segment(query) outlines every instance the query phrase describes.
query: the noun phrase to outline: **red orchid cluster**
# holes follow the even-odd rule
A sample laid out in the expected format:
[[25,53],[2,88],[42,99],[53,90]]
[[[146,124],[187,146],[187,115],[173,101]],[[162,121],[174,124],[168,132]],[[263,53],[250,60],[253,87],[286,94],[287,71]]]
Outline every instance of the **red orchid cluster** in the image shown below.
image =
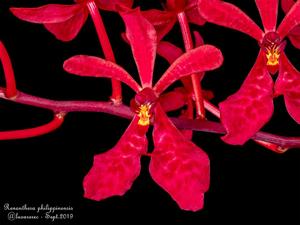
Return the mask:
[[[147,156],[151,157],[149,170],[153,180],[175,200],[181,209],[195,211],[202,209],[204,202],[204,193],[208,190],[210,181],[210,163],[207,154],[191,141],[193,129],[227,134],[222,138],[226,143],[240,145],[251,139],[271,150],[282,153],[290,148],[300,146],[300,138],[286,138],[258,132],[272,117],[273,109],[273,98],[283,94],[288,112],[296,122],[300,124],[300,73],[291,65],[284,52],[285,43],[284,39],[287,35],[298,49],[300,45],[300,1],[282,0],[282,7],[287,14],[276,30],[279,0],[255,0],[261,16],[264,27],[264,32],[245,14],[238,8],[231,4],[220,0],[168,0],[162,3],[163,10],[153,9],[145,11],[133,7],[133,0],[76,0],[73,5],[51,4],[35,8],[11,8],[11,12],[18,18],[29,22],[42,24],[60,41],[71,41],[76,37],[90,14],[92,18],[105,59],[96,56],[76,55],[65,61],[63,67],[65,71],[78,76],[108,78],[112,80],[112,93],[110,102],[74,101],[55,101],[28,95],[17,90],[12,66],[4,45],[0,41],[0,56],[4,69],[6,88],[0,88],[0,97],[15,102],[52,110],[55,116],[52,122],[39,127],[0,133],[0,139],[12,139],[32,137],[50,132],[61,125],[65,114],[76,111],[103,112],[131,119],[130,125],[113,148],[95,156],[93,166],[85,177],[83,183],[85,197],[98,201],[109,197],[125,194],[139,175],[141,168],[141,157]],[[204,72],[214,70],[223,64],[222,52],[214,46],[205,44],[199,32],[190,32],[190,23],[202,26],[206,21],[244,32],[257,40],[260,48],[256,62],[239,91],[220,103],[219,109],[209,102],[213,94],[202,89],[201,81],[204,76]],[[111,11],[119,14],[125,24],[126,30],[122,37],[130,46],[136,64],[141,85],[127,72],[116,63],[115,57],[100,14],[101,9]],[[180,25],[185,51],[171,43],[163,40],[177,21]],[[156,53],[169,61],[170,66],[154,85],[153,78]],[[121,82],[129,86],[136,93],[129,106],[122,104]],[[148,153],[148,143],[146,135],[151,125],[153,126],[153,136],[154,152]],[[207,121],[205,109],[220,119],[221,124]],[[179,118],[168,118],[167,111],[182,110]],[[179,79],[183,86],[170,91],[166,90]],[[275,84],[270,76],[279,73]]]

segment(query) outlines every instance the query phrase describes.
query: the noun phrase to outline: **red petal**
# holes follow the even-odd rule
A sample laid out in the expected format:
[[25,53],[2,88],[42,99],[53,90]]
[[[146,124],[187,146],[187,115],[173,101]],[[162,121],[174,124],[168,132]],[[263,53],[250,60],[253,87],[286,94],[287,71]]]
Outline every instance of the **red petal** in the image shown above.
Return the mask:
[[130,189],[135,179],[139,176],[141,167],[140,162],[141,155],[146,153],[147,149],[147,145],[146,130],[141,131],[139,125],[137,125],[138,118],[136,117],[131,123],[117,144],[110,150],[102,154],[95,155],[93,166],[85,177],[83,182],[84,190],[84,197],[98,201],[113,196],[122,196],[126,191]]
[[74,39],[77,35],[81,29],[86,20],[88,16],[88,12],[84,11],[80,13],[63,22],[59,23],[48,23],[44,24],[47,30],[54,34],[56,38],[62,41],[70,41]]
[[198,47],[204,45],[204,41],[202,37],[199,32],[195,31],[192,33],[194,34],[195,42],[195,47]]
[[255,64],[241,87],[239,91],[227,98],[224,102],[220,103],[221,120],[228,134],[221,138],[227,143],[237,145],[242,145],[258,131],[268,122],[272,115],[274,106],[273,105],[273,81],[265,66],[264,56],[264,52],[260,51],[259,55]]
[[[179,118],[188,119],[193,119],[194,109],[193,101],[192,98],[189,98],[187,101],[187,109],[182,111],[180,116],[179,117]],[[193,132],[193,130],[180,130],[184,137],[188,140],[192,140]]]
[[261,41],[263,37],[263,33],[261,29],[242,11],[237,7],[232,4],[218,0],[199,0],[198,3],[199,8],[199,12],[203,17],[203,18],[212,23],[213,23],[230,28],[243,32],[251,36],[257,40]]
[[[160,41],[158,45],[157,51],[157,55],[158,54],[169,62],[169,64],[171,64],[183,54],[183,51],[179,48],[171,43],[170,42]],[[191,93],[193,92],[193,88],[192,83],[190,77],[184,77],[180,79],[186,89]]]
[[152,177],[164,190],[168,192],[181,208],[185,210],[197,211],[203,208],[204,198],[204,194],[209,188],[210,171],[209,159],[206,153],[201,149],[185,138],[170,121],[159,105],[156,107],[155,118],[153,136],[155,149],[152,154],[149,170]]
[[197,0],[188,0],[187,3],[187,7],[186,5],[185,11],[188,21],[191,23],[201,26],[205,24],[206,20],[199,14]]
[[127,8],[131,8],[133,4],[133,0],[95,0],[96,3],[100,9],[111,11],[118,11],[117,8],[119,6],[123,6]]
[[300,1],[297,1],[289,11],[284,18],[279,26],[277,30],[278,33],[282,39],[294,28],[298,25],[300,24]]
[[[291,35],[293,34],[289,35],[288,36],[291,42],[294,46],[295,47],[299,49],[300,49],[300,34],[296,35]],[[292,31],[296,30],[299,30],[300,32],[300,27],[298,26],[294,28],[290,33],[295,33]],[[298,34],[298,31],[297,32]]]
[[290,63],[285,54],[282,54],[280,60],[280,68],[279,75],[276,81],[275,86],[275,91],[276,95],[281,94],[283,94],[287,110],[292,118],[299,124],[300,124],[300,72]]
[[66,71],[72,74],[83,76],[102,77],[113,78],[121,81],[131,87],[134,91],[138,92],[141,88],[131,76],[122,68],[114,63],[97,57],[81,55],[77,55],[72,57],[65,61],[63,66]]
[[133,54],[136,64],[138,68],[140,78],[142,83],[142,87],[152,87],[152,82],[153,70],[156,53],[157,42],[155,30],[153,26],[142,16],[139,9],[135,9],[127,12],[122,12],[121,15],[125,23],[126,27],[126,34],[131,46]]
[[162,57],[167,60],[169,64],[171,64],[184,53],[183,52],[181,49],[169,42],[164,41],[160,41],[157,48],[157,53]]
[[40,7],[34,8],[10,8],[11,12],[17,17],[20,19],[30,22],[35,23],[60,23],[68,20],[72,17],[81,12],[82,8],[82,5],[78,4],[72,5],[50,4],[49,5],[45,5]]
[[288,12],[294,4],[296,2],[293,0],[281,0],[281,6],[284,12],[284,13],[288,13]]
[[265,31],[265,33],[270,32],[272,31],[273,33],[276,29],[277,18],[278,8],[278,0],[257,0],[255,1],[261,17]]
[[210,45],[203,45],[184,54],[173,63],[156,84],[154,88],[157,93],[161,93],[170,85],[174,82],[182,77],[195,73],[203,72],[217,68],[221,65],[223,61],[223,57],[221,51],[215,47]]
[[143,11],[141,12],[142,14],[155,28],[157,35],[158,42],[171,30],[177,20],[176,14],[172,13],[174,12],[163,11],[155,9],[150,9],[152,10]]
[[178,109],[182,107],[187,103],[187,99],[188,97],[186,92],[184,88],[177,88],[173,91],[167,92],[167,93],[160,96],[159,98],[159,102],[165,112],[173,111]]

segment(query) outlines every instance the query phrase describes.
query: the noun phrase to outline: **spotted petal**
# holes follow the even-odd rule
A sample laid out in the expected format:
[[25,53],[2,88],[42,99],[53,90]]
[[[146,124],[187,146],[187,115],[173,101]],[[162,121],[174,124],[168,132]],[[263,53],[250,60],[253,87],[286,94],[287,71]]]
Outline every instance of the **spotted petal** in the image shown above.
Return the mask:
[[209,22],[219,25],[237,30],[245,33],[251,36],[260,42],[262,40],[263,34],[262,30],[242,11],[237,7],[232,4],[223,1],[217,0],[199,0],[198,3],[199,8],[199,12],[202,17]]
[[285,102],[287,110],[291,117],[299,124],[300,124],[300,72],[294,67],[293,66],[287,58],[285,54],[282,54],[280,64],[280,68],[279,75],[276,81],[275,86],[275,92],[278,96],[278,94],[282,94],[284,97]]
[[273,105],[273,81],[265,66],[264,52],[260,51],[259,55],[255,64],[241,87],[239,91],[227,98],[224,102],[220,103],[221,121],[227,132],[227,134],[221,138],[227,143],[237,145],[242,145],[266,124],[272,116],[274,106]]
[[66,71],[72,74],[83,76],[102,77],[113,78],[119,80],[123,82],[133,89],[134,91],[138,92],[141,88],[136,82],[124,69],[117,65],[112,62],[93,56],[78,55],[72,57],[65,61],[63,66]]
[[137,123],[138,117],[135,117],[117,144],[110,150],[101,154],[95,155],[93,166],[85,177],[83,182],[84,190],[84,196],[87,198],[98,201],[113,196],[120,196],[124,195],[126,191],[130,189],[135,179],[139,176],[141,167],[140,162],[141,155],[147,152],[147,146],[146,129],[139,129],[141,128]]
[[204,202],[204,193],[208,190],[210,177],[210,172],[209,158],[205,152],[194,144],[186,139],[169,120],[159,105],[156,108],[153,135],[154,145],[155,147],[151,158],[149,170],[151,175],[155,182],[171,195],[171,196],[177,203],[181,209],[195,211],[202,209]]
[[126,35],[131,47],[136,64],[138,68],[140,78],[142,83],[142,87],[152,87],[152,80],[154,64],[156,53],[157,43],[157,39],[155,30],[151,23],[146,20],[141,14],[140,10],[137,7],[137,9],[124,12],[120,13],[125,23],[126,27]]
[[160,79],[156,84],[154,88],[157,93],[161,93],[170,85],[177,80],[183,77],[191,74],[196,73],[212,70],[217,68],[221,65],[223,61],[223,57],[221,51],[215,47],[210,45],[203,45],[184,54],[175,61],[163,75]]

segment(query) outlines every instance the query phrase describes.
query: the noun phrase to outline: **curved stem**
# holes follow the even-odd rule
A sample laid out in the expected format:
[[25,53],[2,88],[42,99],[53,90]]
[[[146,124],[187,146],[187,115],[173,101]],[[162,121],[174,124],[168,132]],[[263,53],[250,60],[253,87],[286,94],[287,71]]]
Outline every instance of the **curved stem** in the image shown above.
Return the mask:
[[6,90],[5,94],[7,98],[14,98],[17,94],[15,78],[13,69],[10,58],[6,49],[2,42],[0,40],[0,59],[2,63],[5,77],[6,86]]
[[[200,80],[200,78],[198,74],[192,74],[191,76],[195,99],[196,108],[197,118],[205,119],[205,110],[203,101],[202,90]],[[183,38],[186,52],[190,51],[193,47],[193,43],[189,26],[186,16],[184,12],[181,12],[177,14],[177,17],[180,25]]]
[[21,139],[33,137],[42,135],[50,132],[56,129],[61,126],[64,120],[65,113],[56,113],[53,118],[52,121],[44,125],[38,126],[39,127],[25,129],[9,131],[0,131],[0,140],[4,140]]
[[[87,4],[88,9],[93,21],[97,34],[99,41],[106,59],[112,62],[116,62],[114,55],[108,36],[99,10],[94,1],[88,1]],[[122,91],[121,82],[117,80],[113,79],[112,80],[112,94],[111,99],[113,103],[117,105],[122,103]]]
[[[102,112],[128,119],[132,119],[134,114],[130,109],[130,108],[124,105],[116,106],[109,102],[89,101],[60,101],[50,100],[43,98],[37,97],[20,92],[15,99],[10,99],[5,96],[5,90],[0,88],[0,98],[19,103],[33,106],[48,109],[57,112]],[[201,131],[220,134],[224,134],[226,132],[224,128],[220,123],[203,120],[198,120],[171,118],[174,124],[180,129],[189,129],[197,131]],[[300,148],[300,137],[287,137],[275,135],[264,132],[258,132],[251,138],[253,139],[268,142],[276,145],[281,146],[282,149],[287,148]]]

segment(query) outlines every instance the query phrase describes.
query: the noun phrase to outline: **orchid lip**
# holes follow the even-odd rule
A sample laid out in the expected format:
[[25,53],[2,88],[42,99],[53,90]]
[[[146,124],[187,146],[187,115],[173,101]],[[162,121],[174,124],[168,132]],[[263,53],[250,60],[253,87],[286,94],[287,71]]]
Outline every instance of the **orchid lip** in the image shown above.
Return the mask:
[[279,60],[281,53],[282,52],[285,46],[285,42],[282,42],[282,41],[278,33],[274,32],[269,32],[266,34],[265,35],[261,44],[261,46],[265,53],[266,59],[266,65],[272,67],[277,67],[279,64]]

